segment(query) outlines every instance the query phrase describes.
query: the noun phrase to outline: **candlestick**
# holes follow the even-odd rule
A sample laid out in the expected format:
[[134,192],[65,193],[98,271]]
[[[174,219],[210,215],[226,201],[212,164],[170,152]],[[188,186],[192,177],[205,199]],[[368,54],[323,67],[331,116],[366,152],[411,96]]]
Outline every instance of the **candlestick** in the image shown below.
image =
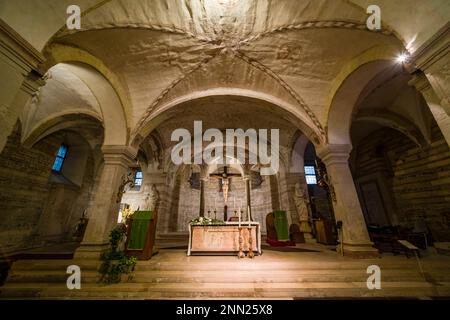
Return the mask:
[[247,216],[248,214],[249,227],[250,225],[250,220],[251,222],[250,217],[250,206],[248,206],[248,211]]
[[239,223],[239,229],[241,226],[241,212],[239,211],[238,219]]

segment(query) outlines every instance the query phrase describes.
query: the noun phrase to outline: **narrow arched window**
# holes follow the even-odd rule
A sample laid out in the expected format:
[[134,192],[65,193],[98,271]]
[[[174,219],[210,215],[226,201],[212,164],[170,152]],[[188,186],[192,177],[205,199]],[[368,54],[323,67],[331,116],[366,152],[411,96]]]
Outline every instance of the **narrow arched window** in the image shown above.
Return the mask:
[[134,179],[134,183],[136,187],[140,187],[142,185],[142,181],[143,177],[142,171],[138,170],[139,171],[136,171]]
[[55,158],[55,160],[52,169],[55,172],[60,173],[68,152],[68,147],[64,144],[62,144],[59,149]]
[[317,179],[316,175],[315,168],[314,166],[305,166],[304,168],[306,181],[308,185],[313,185],[317,184]]

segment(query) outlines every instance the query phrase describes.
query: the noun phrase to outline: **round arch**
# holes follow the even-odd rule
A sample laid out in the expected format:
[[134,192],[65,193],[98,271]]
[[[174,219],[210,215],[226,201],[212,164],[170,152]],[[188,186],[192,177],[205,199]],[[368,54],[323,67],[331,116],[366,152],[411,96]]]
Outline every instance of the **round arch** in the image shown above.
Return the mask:
[[129,121],[131,110],[128,95],[118,79],[100,60],[81,49],[63,45],[53,44],[47,48],[46,55],[47,61],[44,67],[47,70],[63,62],[66,68],[84,82],[89,88],[99,103],[104,121],[105,129],[105,145],[127,145],[129,138]]
[[[97,113],[89,110],[81,109],[77,109],[73,110],[66,110],[62,112],[52,114],[38,123],[22,137],[22,142],[24,146],[31,147],[47,136],[58,131],[68,129],[75,129],[80,130],[84,127],[93,128],[95,127],[103,129],[103,122]],[[97,130],[91,129],[93,130],[87,130],[93,133],[87,134],[102,143],[102,138],[97,135]],[[92,139],[87,139],[93,148],[94,147]]]
[[395,58],[402,50],[394,46],[384,46],[370,49],[347,63],[333,82],[331,91],[327,101],[327,142],[330,144],[344,144],[351,145],[350,131],[353,113],[357,102],[361,94],[364,89],[374,77],[387,68],[393,67]]
[[133,130],[130,141],[132,146],[137,146],[147,136],[164,121],[166,112],[176,107],[181,106],[188,102],[210,97],[240,97],[255,101],[259,101],[263,107],[281,110],[283,114],[317,146],[324,142],[319,130],[308,118],[308,117],[301,112],[299,108],[268,94],[239,88],[217,88],[194,92],[171,101],[164,105],[160,106],[149,115],[144,115],[139,122],[135,130]]

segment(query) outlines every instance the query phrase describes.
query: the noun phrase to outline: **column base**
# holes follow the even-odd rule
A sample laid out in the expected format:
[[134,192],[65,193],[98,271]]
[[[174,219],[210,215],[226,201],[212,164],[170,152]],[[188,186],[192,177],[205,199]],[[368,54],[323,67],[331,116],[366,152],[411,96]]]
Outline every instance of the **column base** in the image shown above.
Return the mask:
[[101,258],[103,253],[107,251],[109,248],[109,243],[82,243],[76,250],[74,254],[74,259],[91,259],[100,260]]
[[[380,256],[378,249],[374,248],[371,243],[363,244],[352,244],[344,243],[343,247],[344,255],[344,256],[353,258],[358,259],[370,259],[379,258]],[[341,249],[341,245],[339,244],[336,248],[338,253],[342,255]]]
[[310,234],[308,234],[311,237],[307,237],[307,234],[306,234],[304,234],[305,239],[305,243],[314,244],[318,243],[317,242],[317,240]]

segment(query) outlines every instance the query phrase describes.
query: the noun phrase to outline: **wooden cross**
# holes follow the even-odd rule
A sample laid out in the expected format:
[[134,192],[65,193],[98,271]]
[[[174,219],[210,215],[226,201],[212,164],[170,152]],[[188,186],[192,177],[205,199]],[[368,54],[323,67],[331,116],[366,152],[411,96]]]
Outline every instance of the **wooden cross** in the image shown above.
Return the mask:
[[228,196],[230,177],[235,176],[242,176],[239,174],[228,173],[228,168],[229,167],[225,166],[224,167],[223,173],[213,174],[210,175],[218,178],[221,183],[223,193],[224,203],[224,221],[228,221],[227,211],[228,207],[227,206]]

